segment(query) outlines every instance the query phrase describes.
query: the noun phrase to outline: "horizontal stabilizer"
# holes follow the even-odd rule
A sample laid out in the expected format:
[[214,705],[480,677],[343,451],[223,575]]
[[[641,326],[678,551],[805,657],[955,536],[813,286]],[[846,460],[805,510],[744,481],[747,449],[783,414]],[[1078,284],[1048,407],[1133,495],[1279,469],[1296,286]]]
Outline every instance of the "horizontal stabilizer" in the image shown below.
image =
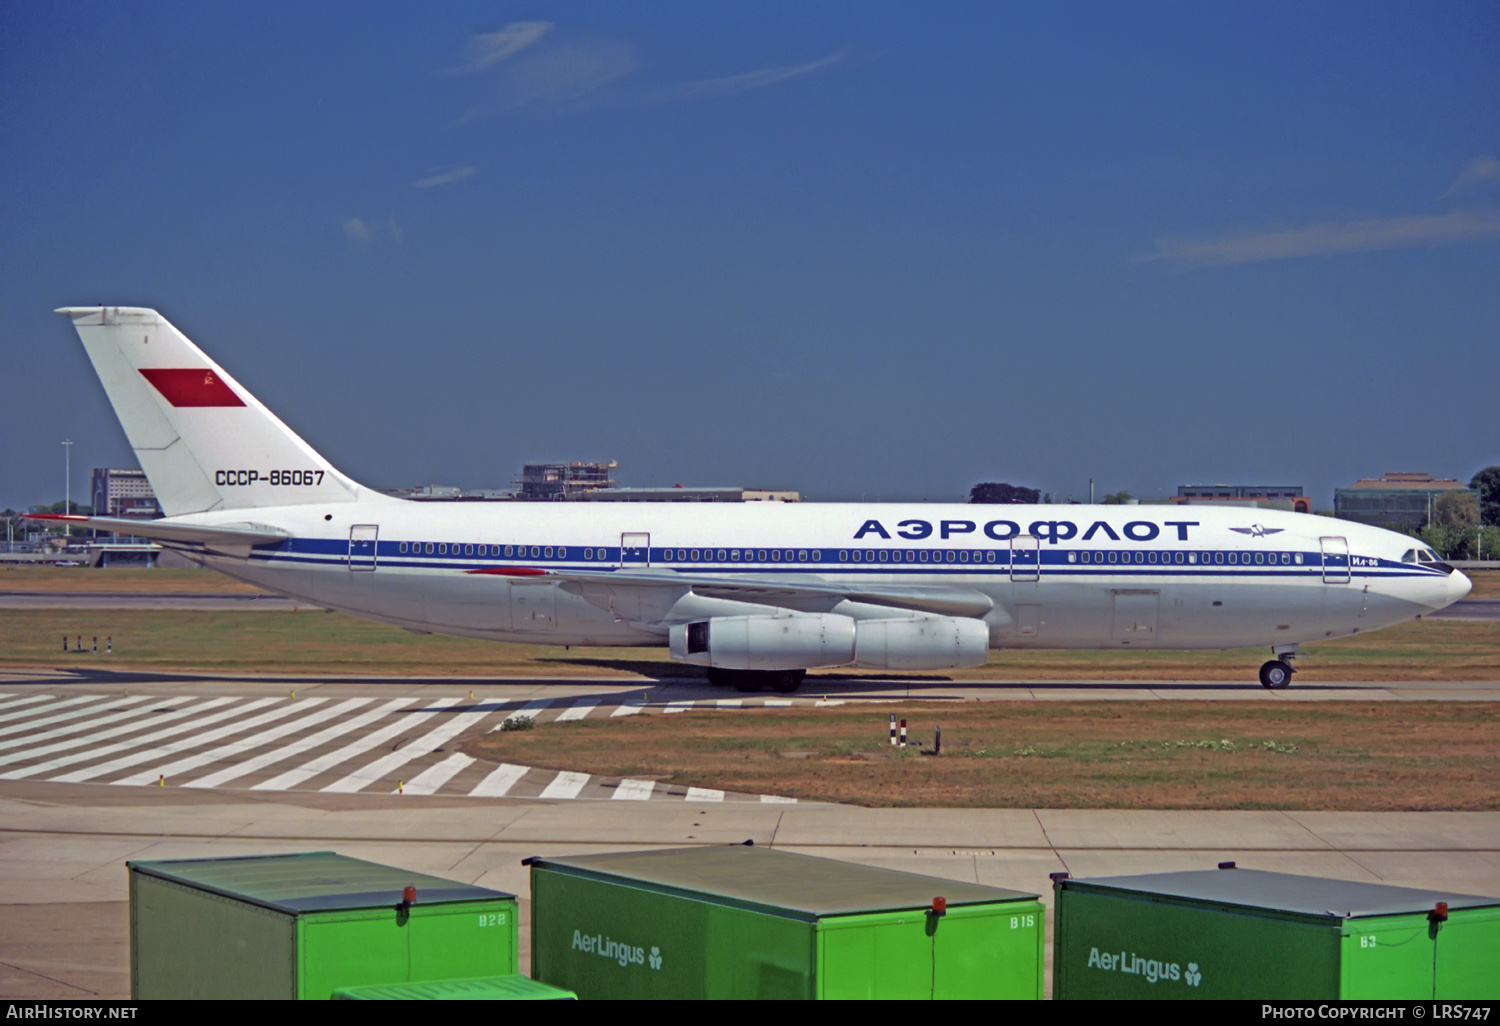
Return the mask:
[[176,523],[170,519],[148,520],[57,514],[23,514],[28,519],[64,523],[96,530],[163,541],[212,546],[236,546],[243,547],[281,543],[290,536],[285,532],[263,526],[210,526]]

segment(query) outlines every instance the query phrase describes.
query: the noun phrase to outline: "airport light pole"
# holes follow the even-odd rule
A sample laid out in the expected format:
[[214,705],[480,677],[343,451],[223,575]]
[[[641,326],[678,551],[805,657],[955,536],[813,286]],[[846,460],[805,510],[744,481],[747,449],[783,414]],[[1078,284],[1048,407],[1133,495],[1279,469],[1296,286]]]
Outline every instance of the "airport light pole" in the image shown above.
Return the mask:
[[[71,440],[65,439],[62,443],[65,450],[65,508],[63,512],[66,516],[71,512],[70,489],[70,460]],[[70,524],[65,520],[65,536],[70,537],[71,533]]]

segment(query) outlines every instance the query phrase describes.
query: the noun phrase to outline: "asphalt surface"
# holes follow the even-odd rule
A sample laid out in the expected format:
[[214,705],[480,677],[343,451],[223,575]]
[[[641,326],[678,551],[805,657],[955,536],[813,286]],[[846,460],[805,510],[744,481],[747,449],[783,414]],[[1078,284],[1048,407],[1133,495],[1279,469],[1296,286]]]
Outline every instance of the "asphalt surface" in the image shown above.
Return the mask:
[[1077,877],[1209,868],[1226,859],[1245,867],[1468,893],[1500,895],[1500,813],[1182,812],[1139,810],[871,809],[661,787],[655,783],[462,762],[457,744],[520,712],[542,722],[711,709],[733,716],[784,703],[815,707],[855,701],[1057,699],[1411,700],[1453,698],[1495,700],[1500,682],[1297,685],[1278,693],[1250,684],[1173,682],[1065,684],[813,679],[798,696],[738,695],[695,682],[218,676],[97,671],[0,671],[0,998],[129,997],[127,860],[329,850],[515,893],[522,898],[522,970],[529,969],[529,882],[520,860],[529,856],[744,842],[1038,893],[1051,907],[1049,872],[1066,871]]

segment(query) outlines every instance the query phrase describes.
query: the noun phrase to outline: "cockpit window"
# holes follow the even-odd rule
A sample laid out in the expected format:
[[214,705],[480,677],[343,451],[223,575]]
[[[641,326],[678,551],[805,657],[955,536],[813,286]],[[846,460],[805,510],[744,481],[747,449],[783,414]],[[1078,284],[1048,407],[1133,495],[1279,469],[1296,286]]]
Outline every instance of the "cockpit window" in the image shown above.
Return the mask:
[[1408,549],[1401,558],[1401,562],[1414,563],[1417,561],[1415,549]]

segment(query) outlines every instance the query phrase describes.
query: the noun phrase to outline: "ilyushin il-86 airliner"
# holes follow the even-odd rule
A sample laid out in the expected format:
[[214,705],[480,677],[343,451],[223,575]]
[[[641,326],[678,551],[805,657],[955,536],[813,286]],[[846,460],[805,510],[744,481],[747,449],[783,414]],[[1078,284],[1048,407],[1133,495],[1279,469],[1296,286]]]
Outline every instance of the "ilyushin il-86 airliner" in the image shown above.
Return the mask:
[[149,538],[230,576],[313,604],[416,631],[504,641],[577,645],[666,646],[674,660],[702,666],[715,684],[793,691],[810,667],[858,667],[895,672],[982,666],[990,649],[1269,649],[1259,680],[1270,689],[1288,685],[1299,646],[1385,627],[1446,607],[1470,591],[1469,580],[1411,537],[1356,523],[1263,509],[1070,505],[534,503],[422,503],[386,496],[342,475],[154,309],[99,306],[58,310],[72,321],[166,516],[150,522],[73,515],[61,519]]

